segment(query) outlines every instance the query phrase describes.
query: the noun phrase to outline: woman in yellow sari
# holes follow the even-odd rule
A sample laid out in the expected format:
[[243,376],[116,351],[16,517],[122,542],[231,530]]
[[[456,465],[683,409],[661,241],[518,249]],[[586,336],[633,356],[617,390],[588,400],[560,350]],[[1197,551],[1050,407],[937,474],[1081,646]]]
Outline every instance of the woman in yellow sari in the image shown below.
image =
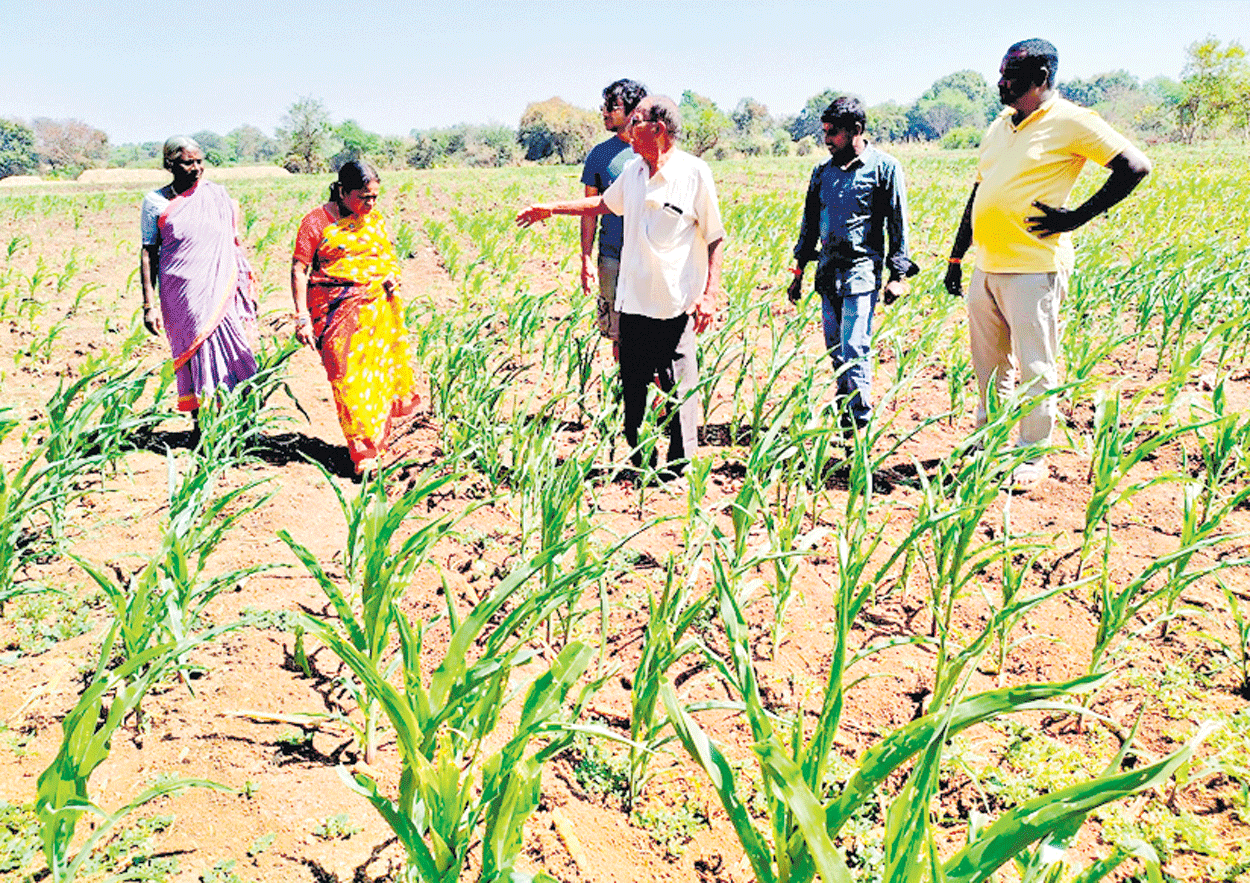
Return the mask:
[[374,209],[380,189],[379,175],[367,162],[355,161],[344,164],[330,190],[330,202],[308,214],[300,224],[292,265],[291,284],[296,313],[296,338],[303,344],[317,347],[331,385],[339,419],[357,474],[376,470],[386,452],[393,419],[412,413],[419,403],[409,358],[399,288],[400,266],[381,217]]

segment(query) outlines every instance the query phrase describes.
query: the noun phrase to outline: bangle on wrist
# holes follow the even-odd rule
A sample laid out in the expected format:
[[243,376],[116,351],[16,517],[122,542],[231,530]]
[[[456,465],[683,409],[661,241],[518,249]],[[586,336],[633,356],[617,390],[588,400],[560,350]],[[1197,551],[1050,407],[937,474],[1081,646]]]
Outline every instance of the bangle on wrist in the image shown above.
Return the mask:
[[951,256],[948,260],[948,264],[954,264],[958,265],[962,263],[962,259],[957,257]]
[[297,313],[295,316],[296,325],[300,327],[311,324],[311,319],[309,313]]
[[803,275],[804,269],[800,267],[792,267],[789,271],[797,278],[801,278]]

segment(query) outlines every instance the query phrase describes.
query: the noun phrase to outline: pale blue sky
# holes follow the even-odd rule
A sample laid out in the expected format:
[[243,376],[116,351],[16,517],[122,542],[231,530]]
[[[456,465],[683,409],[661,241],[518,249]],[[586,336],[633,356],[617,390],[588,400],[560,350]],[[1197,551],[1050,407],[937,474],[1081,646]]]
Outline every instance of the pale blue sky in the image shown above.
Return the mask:
[[556,95],[583,107],[597,107],[602,86],[623,75],[640,79],[653,91],[678,97],[685,88],[709,96],[726,110],[748,95],[776,113],[796,113],[808,97],[828,87],[857,92],[869,102],[914,100],[934,79],[968,67],[993,80],[1004,49],[1018,39],[1042,35],[1060,48],[1060,80],[1123,68],[1140,77],[1180,76],[1186,45],[1209,34],[1250,46],[1250,0],[1106,3],[1100,0],[989,4],[964,2],[668,2],[434,2],[289,0],[280,4],[256,0],[132,4],[46,0],[0,0],[0,26],[6,34],[0,60],[0,116],[78,118],[105,130],[114,143],[163,139],[171,134],[208,129],[223,133],[246,122],[272,132],[287,107],[300,96],[320,97],[336,122],[349,118],[382,135],[463,122],[517,124],[526,104]]

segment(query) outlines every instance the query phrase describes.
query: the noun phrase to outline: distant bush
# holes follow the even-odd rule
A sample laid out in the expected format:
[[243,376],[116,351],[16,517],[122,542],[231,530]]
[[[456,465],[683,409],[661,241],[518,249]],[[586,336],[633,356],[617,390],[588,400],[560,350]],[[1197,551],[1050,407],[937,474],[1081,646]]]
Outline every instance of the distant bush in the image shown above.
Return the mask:
[[525,159],[533,161],[548,159],[564,164],[580,163],[603,131],[598,114],[574,106],[556,96],[545,101],[528,104],[521,119],[516,138],[525,149]]
[[940,144],[943,149],[974,149],[980,146],[982,131],[979,127],[961,126],[950,130],[940,139]]
[[501,167],[516,164],[522,148],[514,131],[503,125],[475,126],[463,124],[447,128],[413,131],[407,152],[407,165],[419,169],[438,167],[463,166],[482,167]]
[[0,119],[0,178],[15,175],[24,175],[34,172],[38,164],[35,147],[35,136],[32,129],[20,122],[13,120]]

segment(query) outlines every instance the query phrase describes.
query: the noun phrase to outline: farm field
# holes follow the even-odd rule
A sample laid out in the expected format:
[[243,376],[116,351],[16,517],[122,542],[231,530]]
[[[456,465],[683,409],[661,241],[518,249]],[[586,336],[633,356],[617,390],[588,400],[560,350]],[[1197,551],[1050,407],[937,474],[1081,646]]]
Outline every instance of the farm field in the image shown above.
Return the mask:
[[[377,483],[354,480],[319,359],[291,343],[289,260],[298,220],[324,199],[328,178],[224,182],[242,205],[247,251],[262,285],[263,376],[206,416],[203,442],[191,448],[188,418],[174,414],[166,344],[143,331],[137,273],[139,188],[0,189],[0,880],[344,881],[466,878],[537,875],[572,881],[920,880],[931,860],[949,880],[1067,880],[1099,861],[1113,879],[1233,880],[1250,876],[1250,179],[1240,149],[1152,149],[1155,171],[1127,201],[1077,234],[1078,265],[1064,309],[1063,425],[1042,486],[1024,495],[1004,492],[1016,408],[1006,407],[974,438],[975,391],[962,303],[941,290],[944,261],[974,174],[972,153],[898,150],[907,176],[913,256],[922,267],[909,296],[877,311],[874,419],[866,438],[843,440],[828,411],[834,388],[813,295],[795,309],[784,298],[803,189],[815,157],[712,163],[728,232],[721,317],[700,339],[702,442],[686,484],[675,492],[628,468],[612,364],[577,280],[577,222],[567,218],[519,231],[511,219],[526,203],[578,193],[577,168],[384,172],[380,205],[405,264],[403,291],[423,406],[399,431],[393,465]],[[1042,848],[1021,832],[1049,823],[1055,832]],[[1087,170],[1080,198],[1102,178]]]

